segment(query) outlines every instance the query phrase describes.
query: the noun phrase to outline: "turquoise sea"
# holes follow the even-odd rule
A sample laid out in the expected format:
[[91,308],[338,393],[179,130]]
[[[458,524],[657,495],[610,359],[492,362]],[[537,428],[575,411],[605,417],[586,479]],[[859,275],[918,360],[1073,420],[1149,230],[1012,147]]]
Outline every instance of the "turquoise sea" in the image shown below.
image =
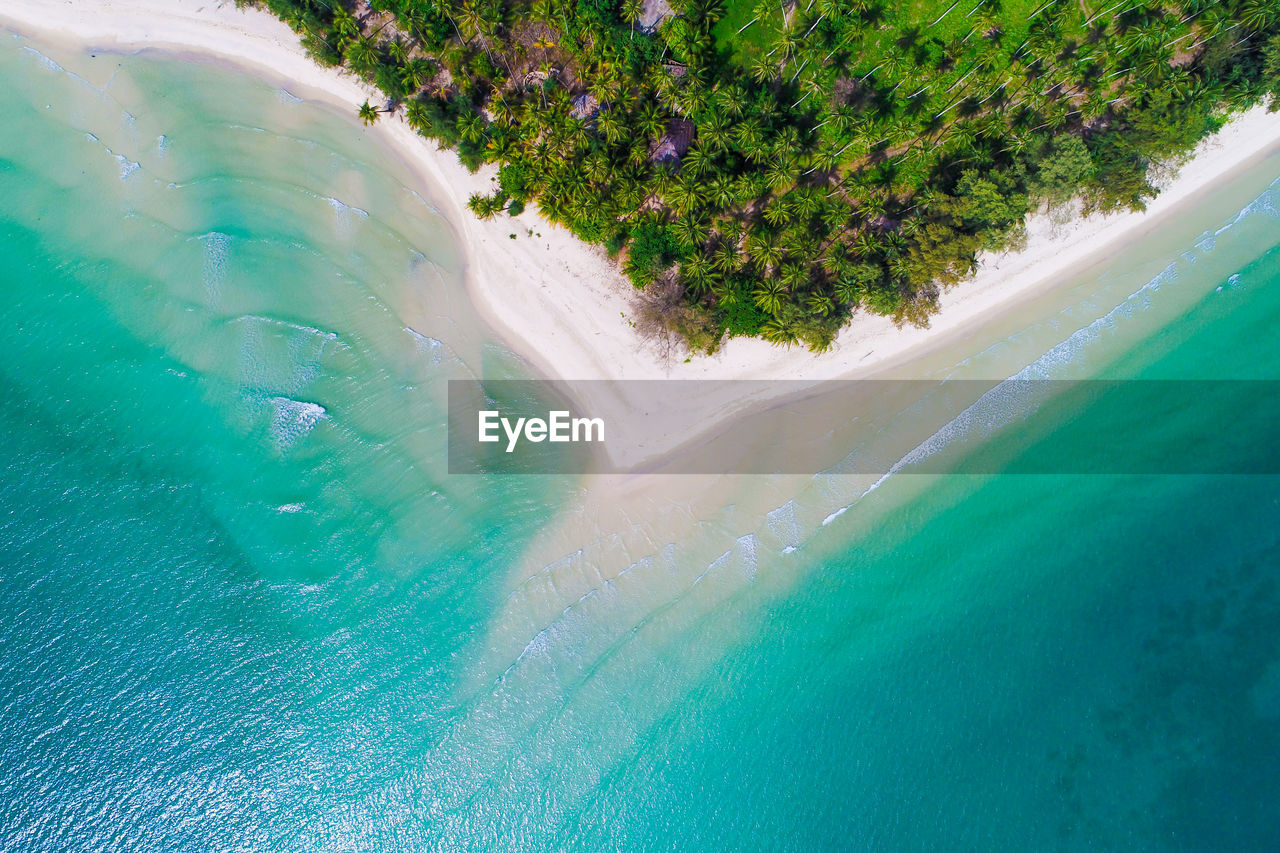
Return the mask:
[[[461,285],[462,261],[449,226],[358,124],[276,85],[216,66],[149,55],[67,54],[0,33],[0,517],[0,851],[757,850],[1280,850],[1280,484],[1275,476],[896,476],[865,483],[830,474],[784,483],[744,477],[719,503],[658,492],[624,520],[578,513],[593,487],[566,477],[449,477],[444,456],[445,379],[531,374],[478,320]],[[1034,322],[988,330],[935,375],[1280,380],[1280,159],[1270,158],[1228,182],[1047,301]],[[1232,430],[1233,412],[1190,408],[1150,439],[1172,461],[1197,451],[1179,437],[1196,428]],[[1017,420],[988,443],[1015,440]]]

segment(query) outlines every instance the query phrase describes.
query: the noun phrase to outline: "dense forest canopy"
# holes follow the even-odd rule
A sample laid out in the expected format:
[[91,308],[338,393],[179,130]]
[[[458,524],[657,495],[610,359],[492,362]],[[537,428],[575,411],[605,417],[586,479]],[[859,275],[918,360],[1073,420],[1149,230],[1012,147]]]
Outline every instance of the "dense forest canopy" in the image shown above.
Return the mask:
[[[455,149],[468,168],[497,163],[499,190],[470,200],[475,214],[486,218],[536,202],[544,215],[618,254],[631,281],[652,294],[646,311],[697,349],[713,350],[728,333],[824,349],[856,309],[922,324],[936,308],[939,290],[973,273],[977,252],[1015,244],[1029,212],[1082,199],[1085,210],[1140,208],[1153,193],[1150,168],[1182,156],[1232,112],[1280,93],[1280,0],[450,0],[256,0],[292,25],[317,60],[346,66],[375,84],[417,131]],[[360,116],[374,122],[382,109],[365,103]]]

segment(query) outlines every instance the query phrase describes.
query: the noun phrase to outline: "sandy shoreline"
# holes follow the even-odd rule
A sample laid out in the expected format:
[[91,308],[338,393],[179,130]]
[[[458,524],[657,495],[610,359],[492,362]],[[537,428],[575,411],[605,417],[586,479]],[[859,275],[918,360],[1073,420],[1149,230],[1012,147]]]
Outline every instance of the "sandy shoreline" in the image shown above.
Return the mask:
[[[893,366],[900,373],[915,357],[964,336],[1030,296],[1067,279],[1149,231],[1157,219],[1280,144],[1280,113],[1269,114],[1259,108],[1241,116],[1203,145],[1144,213],[1096,217],[1057,227],[1044,216],[1030,222],[1025,250],[983,258],[978,276],[942,295],[942,310],[929,329],[899,329],[882,317],[858,316],[840,335],[832,352],[817,357],[799,349],[782,349],[757,340],[730,340],[717,356],[667,363],[639,340],[626,318],[632,289],[600,249],[583,245],[567,231],[529,213],[479,221],[464,207],[469,194],[490,189],[494,169],[470,175],[453,154],[416,135],[400,117],[384,119],[368,131],[388,144],[421,178],[421,190],[452,224],[462,244],[467,286],[478,309],[512,347],[548,376],[561,379],[734,379],[818,381],[869,376]],[[266,12],[237,9],[230,0],[9,0],[0,11],[0,26],[69,46],[121,51],[149,48],[220,59],[282,81],[295,94],[328,103],[354,117],[356,105],[375,94],[351,75],[316,64],[304,54],[293,31]],[[724,394],[703,398],[669,434],[645,436],[645,456],[663,453],[729,417],[774,395],[754,383],[754,397],[741,396],[726,382]],[[625,384],[592,384],[593,398],[577,401],[591,414],[623,414],[633,407]],[[777,394],[795,392],[795,383],[781,383]]]

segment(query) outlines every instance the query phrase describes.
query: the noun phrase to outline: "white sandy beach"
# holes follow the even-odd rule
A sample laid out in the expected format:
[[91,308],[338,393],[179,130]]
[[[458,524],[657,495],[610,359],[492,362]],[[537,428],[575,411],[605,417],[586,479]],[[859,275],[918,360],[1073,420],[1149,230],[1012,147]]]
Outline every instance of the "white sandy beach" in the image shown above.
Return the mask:
[[[1031,221],[1023,251],[982,258],[979,275],[943,294],[940,313],[928,329],[898,328],[885,318],[859,315],[841,334],[831,352],[817,356],[798,348],[782,349],[758,340],[730,340],[716,356],[668,361],[643,344],[627,320],[633,289],[601,250],[581,244],[570,233],[527,212],[516,219],[477,220],[464,205],[470,193],[489,190],[494,170],[470,175],[453,154],[416,135],[400,117],[384,118],[368,131],[386,142],[413,168],[424,186],[417,188],[436,205],[455,227],[466,259],[466,280],[476,306],[513,348],[549,377],[564,379],[737,379],[818,381],[869,376],[893,366],[900,372],[914,357],[956,339],[1115,252],[1157,225],[1161,217],[1280,143],[1280,114],[1257,109],[1239,117],[1201,148],[1144,213],[1092,218],[1057,227],[1045,216]],[[229,0],[8,0],[0,10],[0,26],[62,44],[125,52],[148,48],[214,57],[285,82],[294,94],[326,102],[355,118],[356,105],[376,94],[351,75],[316,64],[305,55],[294,32],[267,12],[239,9]],[[726,384],[724,394],[702,397],[668,434],[645,436],[643,456],[661,453],[773,393],[756,384],[749,399]],[[591,414],[626,413],[629,401],[626,384],[591,386],[598,398],[577,401]],[[788,383],[778,393],[796,391]]]

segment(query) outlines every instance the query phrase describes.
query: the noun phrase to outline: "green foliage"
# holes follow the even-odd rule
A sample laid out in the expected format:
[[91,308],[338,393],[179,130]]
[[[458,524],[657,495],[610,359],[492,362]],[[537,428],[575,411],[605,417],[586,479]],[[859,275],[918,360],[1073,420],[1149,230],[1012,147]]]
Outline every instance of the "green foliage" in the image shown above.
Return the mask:
[[525,201],[529,199],[534,186],[534,176],[533,171],[528,164],[521,161],[514,161],[505,164],[500,167],[498,174],[499,185],[506,194],[515,199]]
[[379,64],[374,73],[374,81],[378,88],[394,100],[400,100],[410,93],[405,83],[403,67],[392,64]]
[[[901,323],[926,324],[940,290],[973,272],[978,252],[1017,245],[1028,211],[1082,196],[1087,209],[1141,208],[1152,195],[1151,169],[1175,163],[1232,111],[1260,101],[1269,91],[1280,105],[1280,15],[1275,0],[1169,0],[1162,4],[991,0],[985,2],[833,0],[791,4],[735,0],[681,0],[655,36],[638,30],[639,0],[371,0],[367,16],[351,0],[259,0],[291,25],[318,61],[344,64],[380,88],[417,131],[455,150],[468,169],[497,162],[499,191],[471,200],[477,215],[493,215],[510,200],[513,214],[535,199],[543,216],[625,257],[625,272],[638,287],[657,281],[675,289],[659,315],[695,348],[714,349],[723,332],[824,349],[854,309],[883,314]],[[361,107],[362,119],[374,121],[378,111]]]
[[769,319],[769,315],[762,311],[751,300],[739,300],[721,309],[721,320],[725,329],[730,337],[758,337]]
[[1021,222],[1027,212],[1028,200],[1026,195],[1018,191],[1015,179],[1003,171],[991,171],[981,174],[976,170],[966,170],[958,182],[952,196],[945,198],[935,206],[942,218],[958,232],[977,236],[979,248],[996,249],[1008,233]]
[[647,222],[632,231],[629,253],[623,268],[635,287],[641,288],[653,281],[681,257],[677,241],[667,227]]
[[1269,107],[1271,111],[1280,110],[1280,32],[1270,38],[1264,51],[1263,76],[1263,85],[1271,95],[1271,99]]
[[473,194],[468,198],[468,206],[476,216],[482,219],[490,219],[503,209],[507,200],[500,192],[493,195]]
[[419,96],[416,110],[411,106],[410,120],[421,135],[436,139],[447,147],[457,146],[462,137],[458,127],[459,110],[457,101],[450,101],[437,97],[427,97]]
[[1064,135],[1052,141],[1038,166],[1038,170],[1029,187],[1031,194],[1045,199],[1050,205],[1061,205],[1070,200],[1080,189],[1088,184],[1097,169],[1086,145],[1078,136]]

